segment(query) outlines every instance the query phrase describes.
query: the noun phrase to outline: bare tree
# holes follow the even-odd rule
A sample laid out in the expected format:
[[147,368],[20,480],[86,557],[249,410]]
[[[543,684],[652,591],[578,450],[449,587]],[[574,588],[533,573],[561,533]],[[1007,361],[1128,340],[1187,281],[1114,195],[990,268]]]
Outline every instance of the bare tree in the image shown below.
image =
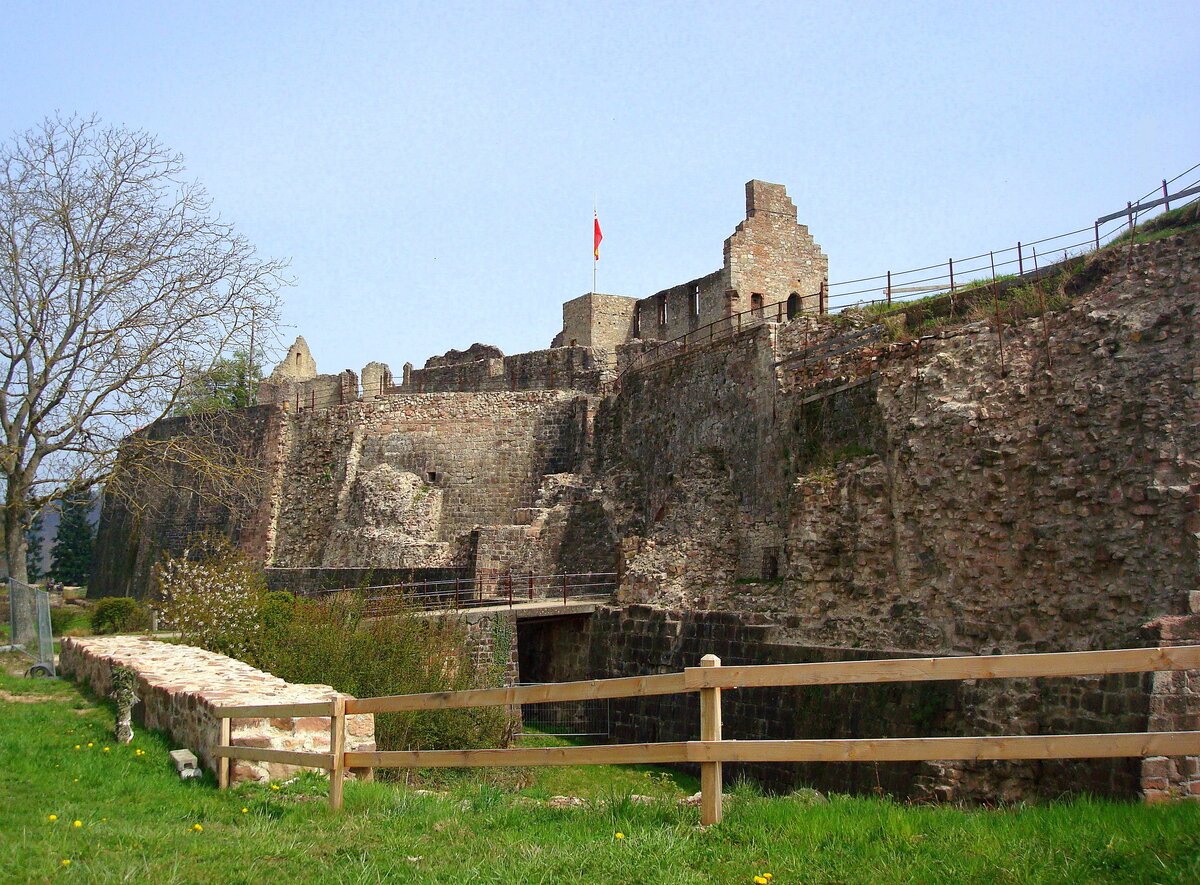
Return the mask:
[[283,262],[259,259],[252,246],[214,213],[202,186],[183,177],[183,160],[148,133],[103,125],[98,120],[54,117],[0,147],[0,421],[0,481],[4,482],[2,568],[18,579],[25,579],[24,529],[32,513],[69,489],[89,487],[111,477],[121,439],[169,412],[183,387],[233,348],[244,348],[256,323],[259,337],[276,323]]

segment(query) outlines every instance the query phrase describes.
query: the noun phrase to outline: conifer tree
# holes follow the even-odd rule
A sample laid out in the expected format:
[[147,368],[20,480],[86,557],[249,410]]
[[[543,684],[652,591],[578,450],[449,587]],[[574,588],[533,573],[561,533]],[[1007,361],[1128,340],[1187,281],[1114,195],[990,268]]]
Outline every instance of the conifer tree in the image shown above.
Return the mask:
[[29,583],[35,583],[42,578],[43,532],[44,525],[43,512],[39,509],[35,509],[33,518],[26,532],[26,548],[27,578]]
[[90,574],[93,535],[88,516],[93,500],[90,490],[70,491],[62,499],[60,518],[57,535],[52,551],[50,575],[53,579],[67,584],[80,585],[86,584]]

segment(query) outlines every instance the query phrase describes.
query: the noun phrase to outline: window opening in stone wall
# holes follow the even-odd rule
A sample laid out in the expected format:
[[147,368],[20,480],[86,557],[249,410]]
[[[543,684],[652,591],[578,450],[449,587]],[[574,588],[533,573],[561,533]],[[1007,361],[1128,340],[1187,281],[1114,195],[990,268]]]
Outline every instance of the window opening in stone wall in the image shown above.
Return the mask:
[[773,581],[778,579],[780,575],[780,547],[763,547],[761,573],[761,579],[765,581]]
[[632,337],[636,339],[641,337],[640,309],[636,308],[635,307],[633,319],[633,328]]
[[700,288],[699,284],[693,284],[691,291],[691,299],[690,304],[691,318],[698,321],[700,313]]
[[762,316],[763,313],[764,301],[762,293],[752,293],[751,298],[751,312],[756,316]]
[[665,294],[658,296],[658,322],[659,326],[665,326],[667,321],[666,318],[667,310],[666,295]]
[[441,474],[436,471],[427,471],[426,476],[428,483],[436,483],[441,478]]
[[799,294],[794,292],[789,295],[787,302],[787,318],[790,320],[794,319],[799,315],[800,311],[801,300]]

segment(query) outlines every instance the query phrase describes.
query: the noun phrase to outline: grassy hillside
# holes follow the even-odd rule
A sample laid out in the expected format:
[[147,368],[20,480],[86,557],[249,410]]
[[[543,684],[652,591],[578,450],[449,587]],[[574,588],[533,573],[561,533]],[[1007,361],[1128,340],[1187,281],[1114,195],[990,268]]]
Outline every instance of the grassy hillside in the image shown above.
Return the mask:
[[[180,783],[166,755],[171,746],[162,736],[139,731],[130,747],[111,743],[111,711],[65,683],[0,678],[0,882],[156,882],[563,882],[748,883],[770,871],[772,882],[1192,882],[1200,880],[1200,804],[1151,807],[1092,801],[998,810],[964,810],[948,807],[906,807],[889,801],[838,797],[816,803],[808,796],[766,799],[739,788],[721,826],[702,830],[696,809],[676,803],[695,783],[647,768],[544,769],[446,777],[426,796],[394,784],[347,784],[345,812],[330,814],[319,777],[304,777],[277,790],[249,785],[221,794],[210,780]],[[584,808],[550,808],[545,798],[566,791],[590,800]],[[630,800],[633,793],[656,797],[647,804]]]

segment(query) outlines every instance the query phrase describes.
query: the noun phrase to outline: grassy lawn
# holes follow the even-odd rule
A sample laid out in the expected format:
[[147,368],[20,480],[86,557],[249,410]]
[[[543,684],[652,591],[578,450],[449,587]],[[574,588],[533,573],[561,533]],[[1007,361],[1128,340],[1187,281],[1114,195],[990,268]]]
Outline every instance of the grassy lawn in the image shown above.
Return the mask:
[[[700,830],[697,809],[678,806],[674,799],[694,788],[694,781],[644,767],[515,770],[486,776],[453,774],[425,788],[443,792],[423,796],[396,783],[347,784],[345,812],[330,814],[320,778],[306,776],[277,790],[253,785],[220,794],[209,779],[181,784],[167,758],[168,741],[139,729],[131,746],[111,742],[111,710],[63,682],[0,677],[0,882],[380,882],[753,882],[756,874],[772,872],[772,882],[1200,882],[1200,805],[1157,806],[1085,801],[994,811],[905,806],[882,800],[838,797],[817,805],[801,798],[763,798],[739,789],[720,827]],[[540,800],[559,792],[608,801],[580,809],[550,809]],[[661,798],[646,805],[629,800],[632,792]]]

